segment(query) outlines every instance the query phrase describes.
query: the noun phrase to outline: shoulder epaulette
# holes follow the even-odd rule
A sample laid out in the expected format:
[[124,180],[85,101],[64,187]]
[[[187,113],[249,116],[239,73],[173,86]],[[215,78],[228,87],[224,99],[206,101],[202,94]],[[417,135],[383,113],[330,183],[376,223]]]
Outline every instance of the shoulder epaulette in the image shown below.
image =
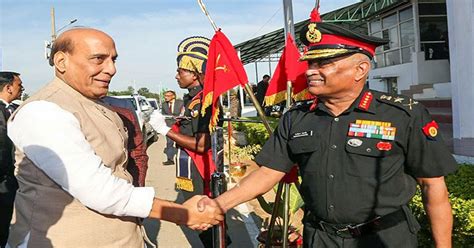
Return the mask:
[[374,94],[376,99],[380,102],[396,107],[405,111],[408,115],[412,115],[413,114],[413,110],[419,105],[419,102],[409,97],[404,96],[400,95],[391,95],[380,93],[376,94]]
[[302,101],[298,101],[293,104],[289,109],[288,111],[292,111],[294,110],[301,109],[299,110],[309,109],[309,108],[313,102],[313,100],[304,100]]

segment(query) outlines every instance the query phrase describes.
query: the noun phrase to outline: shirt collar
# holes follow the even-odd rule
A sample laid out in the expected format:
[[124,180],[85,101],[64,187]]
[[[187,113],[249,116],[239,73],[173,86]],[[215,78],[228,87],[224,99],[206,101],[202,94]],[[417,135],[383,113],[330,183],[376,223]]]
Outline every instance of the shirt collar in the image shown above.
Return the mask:
[[[356,99],[352,104],[344,113],[351,112],[355,109],[361,110],[361,111],[375,114],[376,112],[376,107],[373,100],[374,100],[374,95],[368,88],[364,88]],[[321,100],[320,102],[316,97],[311,107],[310,106],[310,111],[318,109],[327,113],[331,113],[330,112]]]
[[1,98],[0,98],[0,103],[2,103],[7,107],[11,104],[7,102],[3,99]]
[[193,97],[196,96],[201,90],[202,92],[202,87],[203,86],[199,85],[188,89],[189,93],[187,94],[191,97]]

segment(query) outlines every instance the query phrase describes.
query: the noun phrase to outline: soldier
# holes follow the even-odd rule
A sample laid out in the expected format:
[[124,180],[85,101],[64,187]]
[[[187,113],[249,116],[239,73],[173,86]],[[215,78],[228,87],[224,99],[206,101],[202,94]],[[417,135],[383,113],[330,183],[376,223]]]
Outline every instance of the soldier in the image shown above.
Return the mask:
[[[201,115],[202,95],[205,69],[210,40],[204,37],[193,36],[184,40],[178,45],[177,68],[176,79],[180,88],[188,90],[188,93],[184,95],[183,99],[184,105],[184,116],[171,128],[166,125],[164,116],[159,113],[153,114],[150,122],[157,132],[176,142],[178,148],[177,159],[177,179],[176,186],[181,192],[185,200],[189,199],[196,195],[209,194],[210,190],[210,175],[215,171],[215,166],[212,161],[210,134],[208,128],[211,116],[211,108],[208,108],[204,116]],[[205,247],[212,247],[212,231],[208,230],[199,235]]]
[[223,194],[214,201],[210,199],[202,200],[198,203],[203,210],[207,204],[218,205],[225,211],[240,203],[251,199],[271,189],[294,165],[298,164],[302,182],[300,190],[305,203],[304,234],[304,247],[417,247],[416,233],[421,228],[407,206],[415,193],[417,184],[421,187],[426,212],[430,221],[435,247],[451,247],[452,215],[444,176],[456,170],[457,165],[437,131],[438,125],[433,121],[424,107],[413,99],[397,95],[388,95],[365,88],[367,78],[376,47],[387,41],[355,33],[330,23],[321,23],[318,12],[314,10],[310,23],[302,33],[301,39],[310,47],[301,59],[309,62],[309,68],[306,73],[309,93],[316,96],[316,100],[299,104],[286,113],[275,131],[256,158],[260,168],[240,182],[239,186]]

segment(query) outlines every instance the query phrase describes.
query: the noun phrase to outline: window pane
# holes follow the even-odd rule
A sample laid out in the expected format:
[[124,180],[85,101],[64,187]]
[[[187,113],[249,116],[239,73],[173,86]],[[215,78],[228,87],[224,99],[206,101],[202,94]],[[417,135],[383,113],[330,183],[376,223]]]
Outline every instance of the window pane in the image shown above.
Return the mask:
[[373,33],[381,30],[381,21],[379,20],[372,22],[370,24],[371,33]]
[[407,8],[399,12],[399,14],[400,22],[410,19],[414,16],[411,15],[413,14],[412,9],[410,6],[409,8]]
[[[372,36],[380,38],[383,38],[382,32],[375,32],[377,33],[373,33]],[[381,53],[383,50],[383,46],[380,46],[376,48],[375,53]]]
[[383,28],[385,29],[397,24],[397,17],[394,13],[393,15],[383,18]]
[[378,54],[380,55],[376,55],[375,58],[376,68],[384,67],[385,66],[384,59],[384,55],[382,54]]
[[427,42],[429,43],[422,43],[421,46],[423,52],[424,50],[425,54],[425,58],[426,60],[447,59],[449,58],[449,48],[447,44],[445,43],[431,43]]
[[398,48],[399,46],[398,31],[397,27],[396,27],[386,30],[383,31],[383,38],[389,40],[389,43],[385,45],[384,46],[384,50],[389,50],[394,48]]
[[388,66],[393,65],[400,64],[400,51],[398,50],[394,51],[385,53],[385,65]]
[[419,3],[419,15],[446,15],[447,11],[446,10],[446,3]]
[[421,41],[443,41],[448,38],[447,37],[447,21],[446,17],[420,17],[420,37]]
[[401,41],[401,45],[404,46],[414,44],[415,39],[414,32],[414,28],[413,21],[410,21],[400,24]]
[[414,49],[414,47],[406,47],[408,48],[404,48],[401,50],[402,54],[402,63],[405,63],[412,62],[412,57],[411,59],[412,52]]

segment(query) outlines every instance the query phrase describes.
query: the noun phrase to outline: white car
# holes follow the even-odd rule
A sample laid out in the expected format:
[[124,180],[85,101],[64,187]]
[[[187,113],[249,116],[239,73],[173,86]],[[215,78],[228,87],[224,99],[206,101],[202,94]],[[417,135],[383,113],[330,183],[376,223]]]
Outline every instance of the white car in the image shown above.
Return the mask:
[[153,108],[154,110],[158,110],[160,109],[158,101],[154,98],[146,98],[146,99]]
[[147,143],[150,141],[156,141],[158,137],[157,133],[155,131],[149,123],[150,117],[154,110],[154,109],[146,99],[146,98],[142,96],[137,94],[132,95],[114,96],[108,96],[103,98],[103,101],[107,103],[112,105],[129,109],[135,112],[144,137]]

